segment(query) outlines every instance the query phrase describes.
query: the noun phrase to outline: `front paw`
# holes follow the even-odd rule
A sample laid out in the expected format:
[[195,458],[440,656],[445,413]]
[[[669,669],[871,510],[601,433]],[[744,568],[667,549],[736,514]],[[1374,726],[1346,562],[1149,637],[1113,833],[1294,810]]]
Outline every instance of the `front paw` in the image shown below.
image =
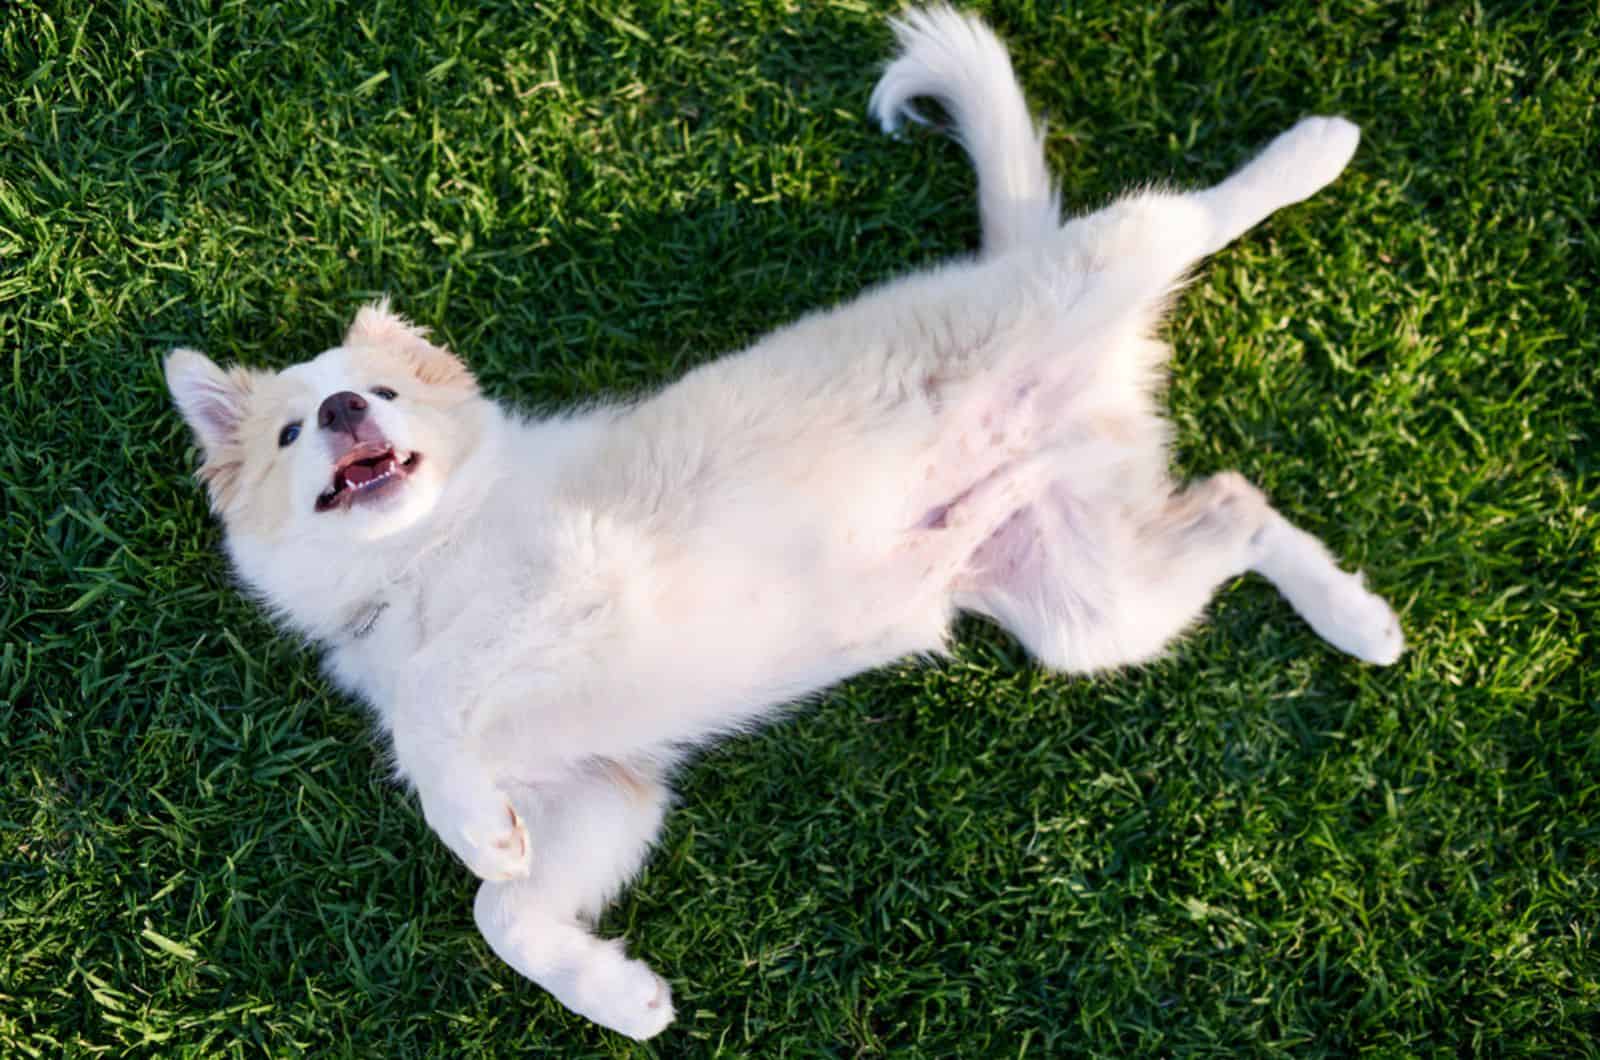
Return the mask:
[[531,846],[525,825],[512,804],[498,791],[487,789],[469,794],[458,791],[443,797],[423,798],[424,815],[430,827],[475,876],[488,881],[503,881],[523,878],[529,875]]
[[670,986],[644,962],[626,957],[620,940],[612,940],[597,951],[576,973],[571,984],[557,983],[551,987],[557,998],[574,1011],[598,1024],[637,1040],[646,1040],[657,1035],[673,1022],[675,1015]]

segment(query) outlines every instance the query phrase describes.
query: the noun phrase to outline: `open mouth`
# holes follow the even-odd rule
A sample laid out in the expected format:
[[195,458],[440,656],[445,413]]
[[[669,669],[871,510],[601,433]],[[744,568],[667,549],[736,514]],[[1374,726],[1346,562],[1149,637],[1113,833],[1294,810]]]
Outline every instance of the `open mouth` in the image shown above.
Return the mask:
[[318,496],[315,507],[319,512],[352,505],[374,499],[402,483],[420,465],[421,453],[397,449],[391,445],[368,444],[356,445],[337,461],[330,485]]

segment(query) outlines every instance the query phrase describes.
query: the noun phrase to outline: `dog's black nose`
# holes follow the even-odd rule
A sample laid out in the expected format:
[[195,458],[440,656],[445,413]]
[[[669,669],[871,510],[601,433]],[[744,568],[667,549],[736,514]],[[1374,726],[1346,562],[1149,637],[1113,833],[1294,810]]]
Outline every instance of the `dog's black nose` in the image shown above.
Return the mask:
[[368,407],[367,403],[359,394],[349,391],[341,391],[329,396],[321,403],[318,413],[318,425],[325,429],[341,430],[350,433],[353,438],[356,434],[357,427],[365,415]]

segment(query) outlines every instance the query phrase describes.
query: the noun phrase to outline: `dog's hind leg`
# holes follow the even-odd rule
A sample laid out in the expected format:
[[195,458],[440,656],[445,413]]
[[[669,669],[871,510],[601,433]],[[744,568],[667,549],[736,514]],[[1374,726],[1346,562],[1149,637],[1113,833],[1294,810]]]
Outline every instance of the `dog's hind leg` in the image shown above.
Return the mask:
[[1210,254],[1233,241],[1276,211],[1310,197],[1333,181],[1347,167],[1360,140],[1360,128],[1342,117],[1311,117],[1303,119],[1270,142],[1255,158],[1218,185],[1196,194],[1213,219],[1213,238],[1203,254]]
[[1140,528],[1144,562],[1136,573],[1152,596],[1169,585],[1183,606],[1199,613],[1211,591],[1200,592],[1209,583],[1212,590],[1223,581],[1248,570],[1266,577],[1319,636],[1335,647],[1368,662],[1386,666],[1396,661],[1403,649],[1403,638],[1396,616],[1385,601],[1365,588],[1360,575],[1343,571],[1319,539],[1287,521],[1250,482],[1236,472],[1224,472],[1199,483],[1172,500],[1153,523]]
[[1318,540],[1287,522],[1255,487],[1237,473],[1223,473],[1198,483],[1144,513],[1112,512],[1057,488],[1017,515],[975,554],[960,605],[996,619],[1045,665],[1071,672],[1086,672],[1149,660],[1198,619],[1221,583],[1252,570],[1273,582],[1314,629],[1334,646],[1367,661],[1385,665],[1396,660],[1403,645],[1397,621],[1385,601],[1365,590],[1359,577],[1341,570]]
[[1217,476],[1147,508],[1130,508],[1113,499],[1076,496],[1069,479],[1054,484],[976,551],[960,606],[991,617],[1011,632],[1044,666],[1068,672],[1090,672],[1148,661],[1197,620],[1219,585],[1250,568],[1250,540],[1271,512],[1261,495],[1237,476]]
[[1061,228],[1059,245],[1075,258],[1078,267],[1092,273],[1108,269],[1131,269],[1170,285],[1180,280],[1197,262],[1229,244],[1276,211],[1309,197],[1334,179],[1349,162],[1359,141],[1359,128],[1343,118],[1313,117],[1304,119],[1271,141],[1255,158],[1216,186],[1193,192],[1153,189],[1132,193],[1105,208],[1070,220]]
[[1366,589],[1360,575],[1342,571],[1321,541],[1274,512],[1252,540],[1251,569],[1269,580],[1319,636],[1340,650],[1373,664],[1388,665],[1396,661],[1404,648],[1404,638],[1396,616],[1385,600]]
[[519,881],[482,883],[474,907],[475,923],[493,951],[516,971],[540,985],[571,1011],[637,1040],[653,1037],[674,1019],[670,987],[644,963],[627,957],[621,939],[601,939],[591,929],[607,903],[639,870],[661,826],[668,794],[661,781],[638,769],[605,762],[560,785],[538,788],[517,801],[533,843],[530,876]]

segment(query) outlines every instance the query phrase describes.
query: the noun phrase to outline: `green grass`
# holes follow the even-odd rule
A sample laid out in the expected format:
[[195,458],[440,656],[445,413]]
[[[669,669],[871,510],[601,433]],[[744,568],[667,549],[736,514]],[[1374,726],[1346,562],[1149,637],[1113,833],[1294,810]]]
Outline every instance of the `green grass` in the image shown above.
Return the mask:
[[1211,623],[1157,666],[1093,681],[1041,674],[998,632],[968,623],[952,660],[864,676],[776,731],[722,747],[691,770],[662,848],[608,923],[675,983],[681,1021],[653,1046],[637,1048],[570,1015],[492,958],[470,925],[471,883],[377,768],[381,754],[362,715],[232,590],[158,362],[178,342],[263,365],[286,365],[333,343],[360,301],[383,291],[465,354],[494,395],[532,407],[647,389],[808,309],[975,244],[972,182],[959,151],[935,136],[888,142],[864,120],[865,98],[889,42],[879,9],[857,2],[334,3],[19,2],[0,17],[0,628],[0,1055],[953,1056],[1332,1054],[1600,1054],[1600,605],[1599,341],[1600,19],[1593,4],[996,4],[1071,203],[1092,206],[1139,180],[1214,180],[1302,113],[1345,112],[1367,131],[1352,169],[1327,193],[1274,219],[1208,265],[1175,316],[1172,403],[1186,473],[1238,466],[1398,604],[1413,647],[1398,667],[1380,672],[1335,654],[1254,581],[1219,597]]

